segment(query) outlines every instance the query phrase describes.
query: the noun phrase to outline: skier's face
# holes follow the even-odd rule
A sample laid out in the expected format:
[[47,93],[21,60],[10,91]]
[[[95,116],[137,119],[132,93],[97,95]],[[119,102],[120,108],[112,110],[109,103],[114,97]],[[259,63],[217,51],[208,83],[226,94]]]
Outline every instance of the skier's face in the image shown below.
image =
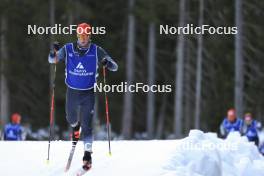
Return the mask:
[[21,116],[16,116],[12,118],[12,122],[15,124],[20,124],[21,120]]
[[88,45],[89,39],[90,39],[90,35],[84,34],[77,34],[78,42],[80,45],[81,46],[83,47]]
[[244,120],[247,125],[250,125],[252,121],[252,116],[248,115],[245,115]]
[[228,110],[227,117],[230,122],[231,122],[235,121],[236,117],[235,111],[231,110],[229,112]]
[[16,122],[18,124],[22,123],[21,122],[21,118],[18,118]]

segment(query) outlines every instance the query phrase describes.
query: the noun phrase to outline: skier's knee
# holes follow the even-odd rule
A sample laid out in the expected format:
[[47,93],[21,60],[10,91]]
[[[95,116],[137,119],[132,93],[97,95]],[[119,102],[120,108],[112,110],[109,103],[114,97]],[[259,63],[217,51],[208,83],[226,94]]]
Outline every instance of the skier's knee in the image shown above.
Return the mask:
[[71,126],[72,127],[74,127],[78,125],[78,120],[73,118],[71,118],[68,116],[66,116],[66,118],[68,122]]
[[79,125],[79,122],[77,120],[76,122],[70,123],[71,127],[73,127],[73,128]]

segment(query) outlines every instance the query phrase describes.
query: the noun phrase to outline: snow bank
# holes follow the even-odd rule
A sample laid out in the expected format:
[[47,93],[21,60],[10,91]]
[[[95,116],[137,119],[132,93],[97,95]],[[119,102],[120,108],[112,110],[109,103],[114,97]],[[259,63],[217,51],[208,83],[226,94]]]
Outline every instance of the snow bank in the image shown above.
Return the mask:
[[226,140],[221,139],[216,137],[218,136],[214,133],[204,133],[198,130],[191,130],[188,137],[182,139],[180,144],[178,143],[175,149],[172,153],[172,157],[163,167],[165,171],[162,175],[165,176],[234,176],[247,176],[251,175],[258,176],[264,176],[264,157],[260,155],[256,146],[252,143],[248,142],[246,137],[241,137],[239,133],[234,132],[229,135]]
[[[93,147],[93,168],[85,175],[90,176],[160,176],[163,171],[162,165],[171,157],[170,154],[178,144],[178,140],[150,140],[146,141],[111,141],[112,156],[108,156],[108,141],[95,141]],[[71,141],[52,141],[51,146],[50,160],[49,164],[46,164],[48,141],[7,141],[0,141],[0,175],[7,176],[76,176],[76,171],[81,168],[83,153],[83,147],[82,142],[78,143],[72,162],[70,170],[66,173],[64,171],[65,167],[71,147]]]
[[[96,176],[264,176],[264,157],[259,154],[254,144],[249,143],[245,137],[240,137],[239,133],[233,133],[225,140],[220,139],[213,133],[206,133],[196,130],[192,130],[187,138],[180,140],[163,140],[131,141],[112,141],[111,145],[112,149],[112,157],[108,156],[108,141],[95,141],[93,147],[93,168],[85,175]],[[47,151],[48,141],[42,141],[36,142],[30,141],[12,142],[0,141],[0,162],[1,164],[0,175],[11,176],[21,175],[34,176],[73,176],[82,165],[83,147],[81,141],[77,146],[73,159],[71,169],[65,174],[64,170],[71,146],[71,141],[52,141],[51,148],[50,163],[46,164]],[[19,164],[13,163],[18,160]]]

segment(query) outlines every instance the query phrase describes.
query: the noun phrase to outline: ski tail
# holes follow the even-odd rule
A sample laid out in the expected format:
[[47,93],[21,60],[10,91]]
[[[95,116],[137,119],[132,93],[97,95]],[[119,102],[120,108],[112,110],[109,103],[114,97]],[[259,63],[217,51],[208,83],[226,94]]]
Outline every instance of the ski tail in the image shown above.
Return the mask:
[[[68,158],[66,166],[64,171],[67,172],[70,168],[72,160],[74,155],[75,149],[77,145],[79,139],[75,141],[72,141],[72,147]],[[81,136],[81,134],[82,130],[80,127],[79,132]]]
[[70,168],[73,157],[75,151],[76,145],[72,145],[72,147],[69,155],[65,169],[65,172],[67,172]]

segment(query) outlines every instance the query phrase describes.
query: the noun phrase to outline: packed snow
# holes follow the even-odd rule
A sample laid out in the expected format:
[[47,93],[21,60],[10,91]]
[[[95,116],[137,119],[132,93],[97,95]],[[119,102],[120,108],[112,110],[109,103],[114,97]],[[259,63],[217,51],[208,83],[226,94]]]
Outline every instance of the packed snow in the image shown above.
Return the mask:
[[264,176],[264,158],[259,152],[257,148],[253,143],[249,142],[245,136],[241,137],[239,133],[237,132],[230,133],[226,140],[221,139],[217,138],[216,133],[204,133],[198,130],[192,130],[187,138],[184,138],[181,142],[176,145],[174,150],[172,151],[170,160],[166,162],[164,169],[167,170],[163,176],[223,176]]
[[[108,144],[104,141],[95,141],[93,147],[93,168],[85,175],[98,176],[250,176],[264,176],[264,157],[258,152],[257,148],[253,143],[249,143],[245,137],[241,137],[238,133],[231,133],[226,140],[217,138],[216,133],[204,133],[198,130],[192,130],[186,138],[179,140],[160,140],[138,141],[111,141],[112,151],[112,156],[108,156]],[[0,175],[11,176],[19,175],[36,176],[59,176],[74,175],[81,166],[83,151],[83,144],[79,142],[72,162],[72,166],[68,172],[64,174],[64,170],[71,146],[70,141],[53,141],[51,144],[50,164],[46,164],[48,141],[34,142],[30,141],[16,142],[8,142],[2,141],[0,144],[0,162],[1,164]]]

